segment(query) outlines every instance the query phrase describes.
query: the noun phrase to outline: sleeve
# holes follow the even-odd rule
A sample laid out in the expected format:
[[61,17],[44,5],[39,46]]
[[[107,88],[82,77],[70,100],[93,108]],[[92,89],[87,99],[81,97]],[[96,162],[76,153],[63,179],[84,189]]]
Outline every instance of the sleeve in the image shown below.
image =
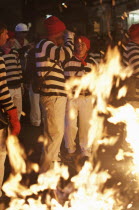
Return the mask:
[[134,45],[135,46],[130,47],[126,47],[126,48],[123,52],[123,62],[125,66],[130,66],[133,70],[133,76],[137,77],[135,76],[139,77],[139,47]]
[[5,78],[6,78],[6,73],[4,61],[2,57],[0,57],[0,103],[2,108],[6,111],[10,110],[11,109],[15,108],[13,102],[11,98],[7,84],[7,82]]
[[97,70],[99,70],[99,69],[100,55],[98,54],[91,53],[89,54],[90,56],[90,62],[91,64],[96,66]]
[[129,65],[128,58],[128,53],[126,49],[123,49],[123,57],[122,61],[124,66],[127,67]]
[[96,61],[98,65],[99,64],[101,60],[101,55],[98,53],[90,53],[93,58],[95,61],[95,63]]
[[70,59],[72,57],[74,45],[73,46],[73,42],[71,38],[68,38],[63,47],[59,47],[54,44],[53,42],[49,41],[44,41],[42,40],[36,47],[36,55],[35,53],[36,59],[36,67],[41,67],[46,64],[44,63],[48,57],[51,61],[59,61],[63,62],[66,59]]
[[21,63],[18,52],[17,53],[17,69],[19,73],[20,77],[20,82],[23,83],[23,73],[21,65]]

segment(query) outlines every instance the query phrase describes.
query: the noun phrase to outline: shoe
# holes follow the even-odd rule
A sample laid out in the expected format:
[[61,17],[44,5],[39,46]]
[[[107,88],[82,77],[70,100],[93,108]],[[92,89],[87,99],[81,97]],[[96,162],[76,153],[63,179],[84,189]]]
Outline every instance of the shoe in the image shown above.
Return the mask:
[[63,154],[63,159],[66,161],[70,162],[74,162],[77,156],[78,155],[76,151],[72,153],[68,153],[64,155]]

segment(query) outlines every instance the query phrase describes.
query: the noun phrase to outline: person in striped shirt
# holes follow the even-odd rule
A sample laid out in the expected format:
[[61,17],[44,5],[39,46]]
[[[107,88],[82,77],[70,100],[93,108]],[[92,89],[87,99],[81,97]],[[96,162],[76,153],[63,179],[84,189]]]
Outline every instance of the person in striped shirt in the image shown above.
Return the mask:
[[21,115],[22,109],[22,93],[21,86],[23,90],[23,81],[21,65],[19,57],[19,55],[16,49],[13,48],[14,42],[14,33],[13,35],[10,31],[9,34],[8,32],[9,38],[5,44],[0,49],[0,56],[4,58],[5,65],[6,69],[6,78],[10,94],[14,103],[17,108],[18,114],[18,118],[19,120]]
[[44,151],[42,155],[42,162],[40,172],[46,171],[49,167],[53,166],[53,162],[60,161],[59,155],[60,149],[61,144],[64,133],[64,129],[65,111],[67,98],[66,93],[64,86],[65,84],[64,71],[62,67],[62,64],[65,59],[69,59],[72,57],[74,45],[73,44],[74,37],[74,33],[67,31],[65,32],[66,28],[65,24],[55,16],[52,16],[44,21],[45,26],[47,35],[47,39],[43,39],[37,44],[35,56],[36,56],[36,68],[38,76],[44,76],[48,71],[49,73],[42,85],[41,92],[40,90],[41,103],[43,112],[44,124],[44,131],[46,138],[47,136],[48,143],[45,147]]
[[128,87],[127,97],[127,101],[130,101],[132,105],[139,107],[139,71],[139,24],[132,24],[128,31],[129,35],[129,40],[125,47],[124,46],[123,53],[123,62],[125,66],[129,66],[133,69],[133,73],[131,78],[129,79],[127,83]]
[[[1,110],[5,110],[3,111],[8,115],[10,126],[12,136],[13,135],[18,135],[20,131],[20,123],[18,119],[17,110],[13,103],[12,99],[11,98],[7,84],[6,77],[6,72],[4,59],[1,56],[0,58],[0,106]],[[4,174],[4,165],[6,157],[6,146],[5,142],[7,137],[7,127],[4,127],[1,122],[1,118],[0,121],[0,196],[2,195],[1,188],[3,180]],[[4,24],[0,23],[0,46],[3,46],[8,38],[8,34],[7,28]]]
[[[72,157],[77,154],[76,153],[76,145],[75,141],[77,133],[79,126],[79,143],[81,151],[81,156],[86,158],[90,157],[92,150],[88,145],[88,133],[90,126],[89,122],[91,117],[92,111],[93,106],[91,102],[92,99],[91,94],[88,90],[82,90],[78,98],[74,98],[74,89],[73,91],[73,97],[68,97],[66,110],[65,131],[64,137],[65,143],[65,147],[67,148],[69,155],[68,153],[67,157]],[[73,56],[69,61],[65,62],[64,63],[64,74],[66,79],[73,78],[80,78],[91,71],[93,69],[98,70],[98,64],[96,60],[94,58],[92,53],[88,53],[88,52],[90,48],[90,41],[87,37],[83,36],[78,36],[75,40],[75,52]],[[71,119],[71,112],[75,114],[74,115]],[[79,117],[79,125],[78,127],[77,123]]]

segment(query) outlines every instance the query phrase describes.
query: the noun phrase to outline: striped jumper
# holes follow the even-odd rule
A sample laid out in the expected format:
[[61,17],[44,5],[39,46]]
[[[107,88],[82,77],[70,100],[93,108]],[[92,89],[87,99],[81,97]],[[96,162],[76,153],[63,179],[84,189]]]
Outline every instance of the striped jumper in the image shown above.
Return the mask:
[[18,52],[14,49],[10,49],[12,50],[7,54],[6,55],[2,49],[0,49],[0,56],[3,57],[5,63],[6,71],[6,78],[8,86],[10,89],[15,88],[16,88],[20,87],[22,82],[23,82],[22,72],[19,56]]
[[[125,66],[130,66],[133,70],[133,77],[134,79],[133,78],[134,87],[136,82],[136,92],[135,97],[138,98],[139,98],[139,44],[137,44],[133,42],[129,42],[126,46],[124,50],[123,51],[123,62]],[[131,88],[131,83],[130,85],[130,90]]]
[[[74,46],[70,38],[68,38],[63,47],[59,47],[57,46],[52,42],[46,39],[41,40],[37,45],[36,48],[36,55],[35,53],[36,61],[36,68],[38,75],[44,76],[46,73],[52,69],[52,70],[45,80],[44,84],[42,86],[42,90],[41,88],[40,94],[44,96],[66,96],[66,92],[64,88],[65,79],[64,76],[64,71],[62,67],[62,65],[63,61],[71,58],[72,57],[73,49]],[[53,67],[55,63],[57,63],[55,67]]]
[[[84,61],[85,61],[86,65],[83,65],[79,59],[75,56],[73,56],[70,60],[66,62],[66,60],[63,64],[64,68],[64,72],[65,78],[66,80],[72,77],[81,77],[87,73],[91,72],[91,71],[93,67],[94,64],[97,68],[98,70],[98,62],[94,59],[94,55],[95,54],[91,53],[89,54],[88,54]],[[90,94],[89,90],[82,90],[80,94],[81,95],[90,95]],[[73,95],[75,92],[74,88],[72,91]],[[98,59],[98,54],[97,56],[97,61]]]
[[7,88],[6,73],[4,60],[1,56],[0,58],[0,106],[6,111],[11,110],[9,109],[15,108],[13,104],[13,101],[11,99],[11,95],[10,97],[8,86]]
[[72,57],[69,61],[65,62],[64,63],[64,74],[66,79],[70,79],[68,78],[75,76],[80,77],[84,75],[85,73],[89,73],[92,69],[93,65],[96,65],[98,68],[98,64],[96,60],[96,58],[95,60],[93,54],[88,54],[85,60],[86,64],[85,66],[83,65],[79,59],[75,56]]

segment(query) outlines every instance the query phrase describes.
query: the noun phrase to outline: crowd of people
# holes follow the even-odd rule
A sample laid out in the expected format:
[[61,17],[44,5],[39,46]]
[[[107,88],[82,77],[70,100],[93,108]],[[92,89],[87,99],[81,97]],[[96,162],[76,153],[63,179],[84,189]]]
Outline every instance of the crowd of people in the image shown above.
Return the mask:
[[[43,121],[44,139],[44,146],[41,157],[40,169],[40,173],[46,172],[50,167],[51,169],[56,161],[61,162],[60,149],[63,138],[69,157],[74,157],[76,154],[76,145],[75,141],[78,131],[79,135],[80,156],[88,158],[92,155],[92,149],[87,142],[90,125],[90,118],[93,107],[91,101],[91,93],[87,90],[82,90],[78,98],[74,98],[75,91],[73,90],[72,98],[68,96],[65,87],[65,82],[71,78],[80,78],[94,69],[95,71],[99,71],[100,56],[91,52],[90,40],[86,36],[78,35],[66,29],[66,25],[58,18],[54,16],[51,16],[44,21],[44,27],[46,31],[46,37],[42,38],[36,43],[29,43],[26,38],[29,29],[27,25],[23,23],[19,23],[15,28],[14,32],[8,31],[7,27],[3,24],[0,24],[0,99],[1,113],[8,115],[8,123],[4,124],[1,115],[0,118],[0,190],[2,185],[4,173],[4,164],[6,156],[6,137],[11,134],[19,136],[21,126],[20,121],[22,110],[22,102],[24,89],[26,87],[29,93],[30,105],[30,121],[32,125],[39,126]],[[131,79],[130,88],[133,87],[133,92],[127,100],[135,106],[138,106],[139,84],[139,24],[135,24],[130,27],[129,32],[129,39],[121,53],[124,66],[131,66],[134,70]],[[33,88],[35,77],[42,82],[39,92],[35,92]],[[71,112],[75,114],[71,118]]]

